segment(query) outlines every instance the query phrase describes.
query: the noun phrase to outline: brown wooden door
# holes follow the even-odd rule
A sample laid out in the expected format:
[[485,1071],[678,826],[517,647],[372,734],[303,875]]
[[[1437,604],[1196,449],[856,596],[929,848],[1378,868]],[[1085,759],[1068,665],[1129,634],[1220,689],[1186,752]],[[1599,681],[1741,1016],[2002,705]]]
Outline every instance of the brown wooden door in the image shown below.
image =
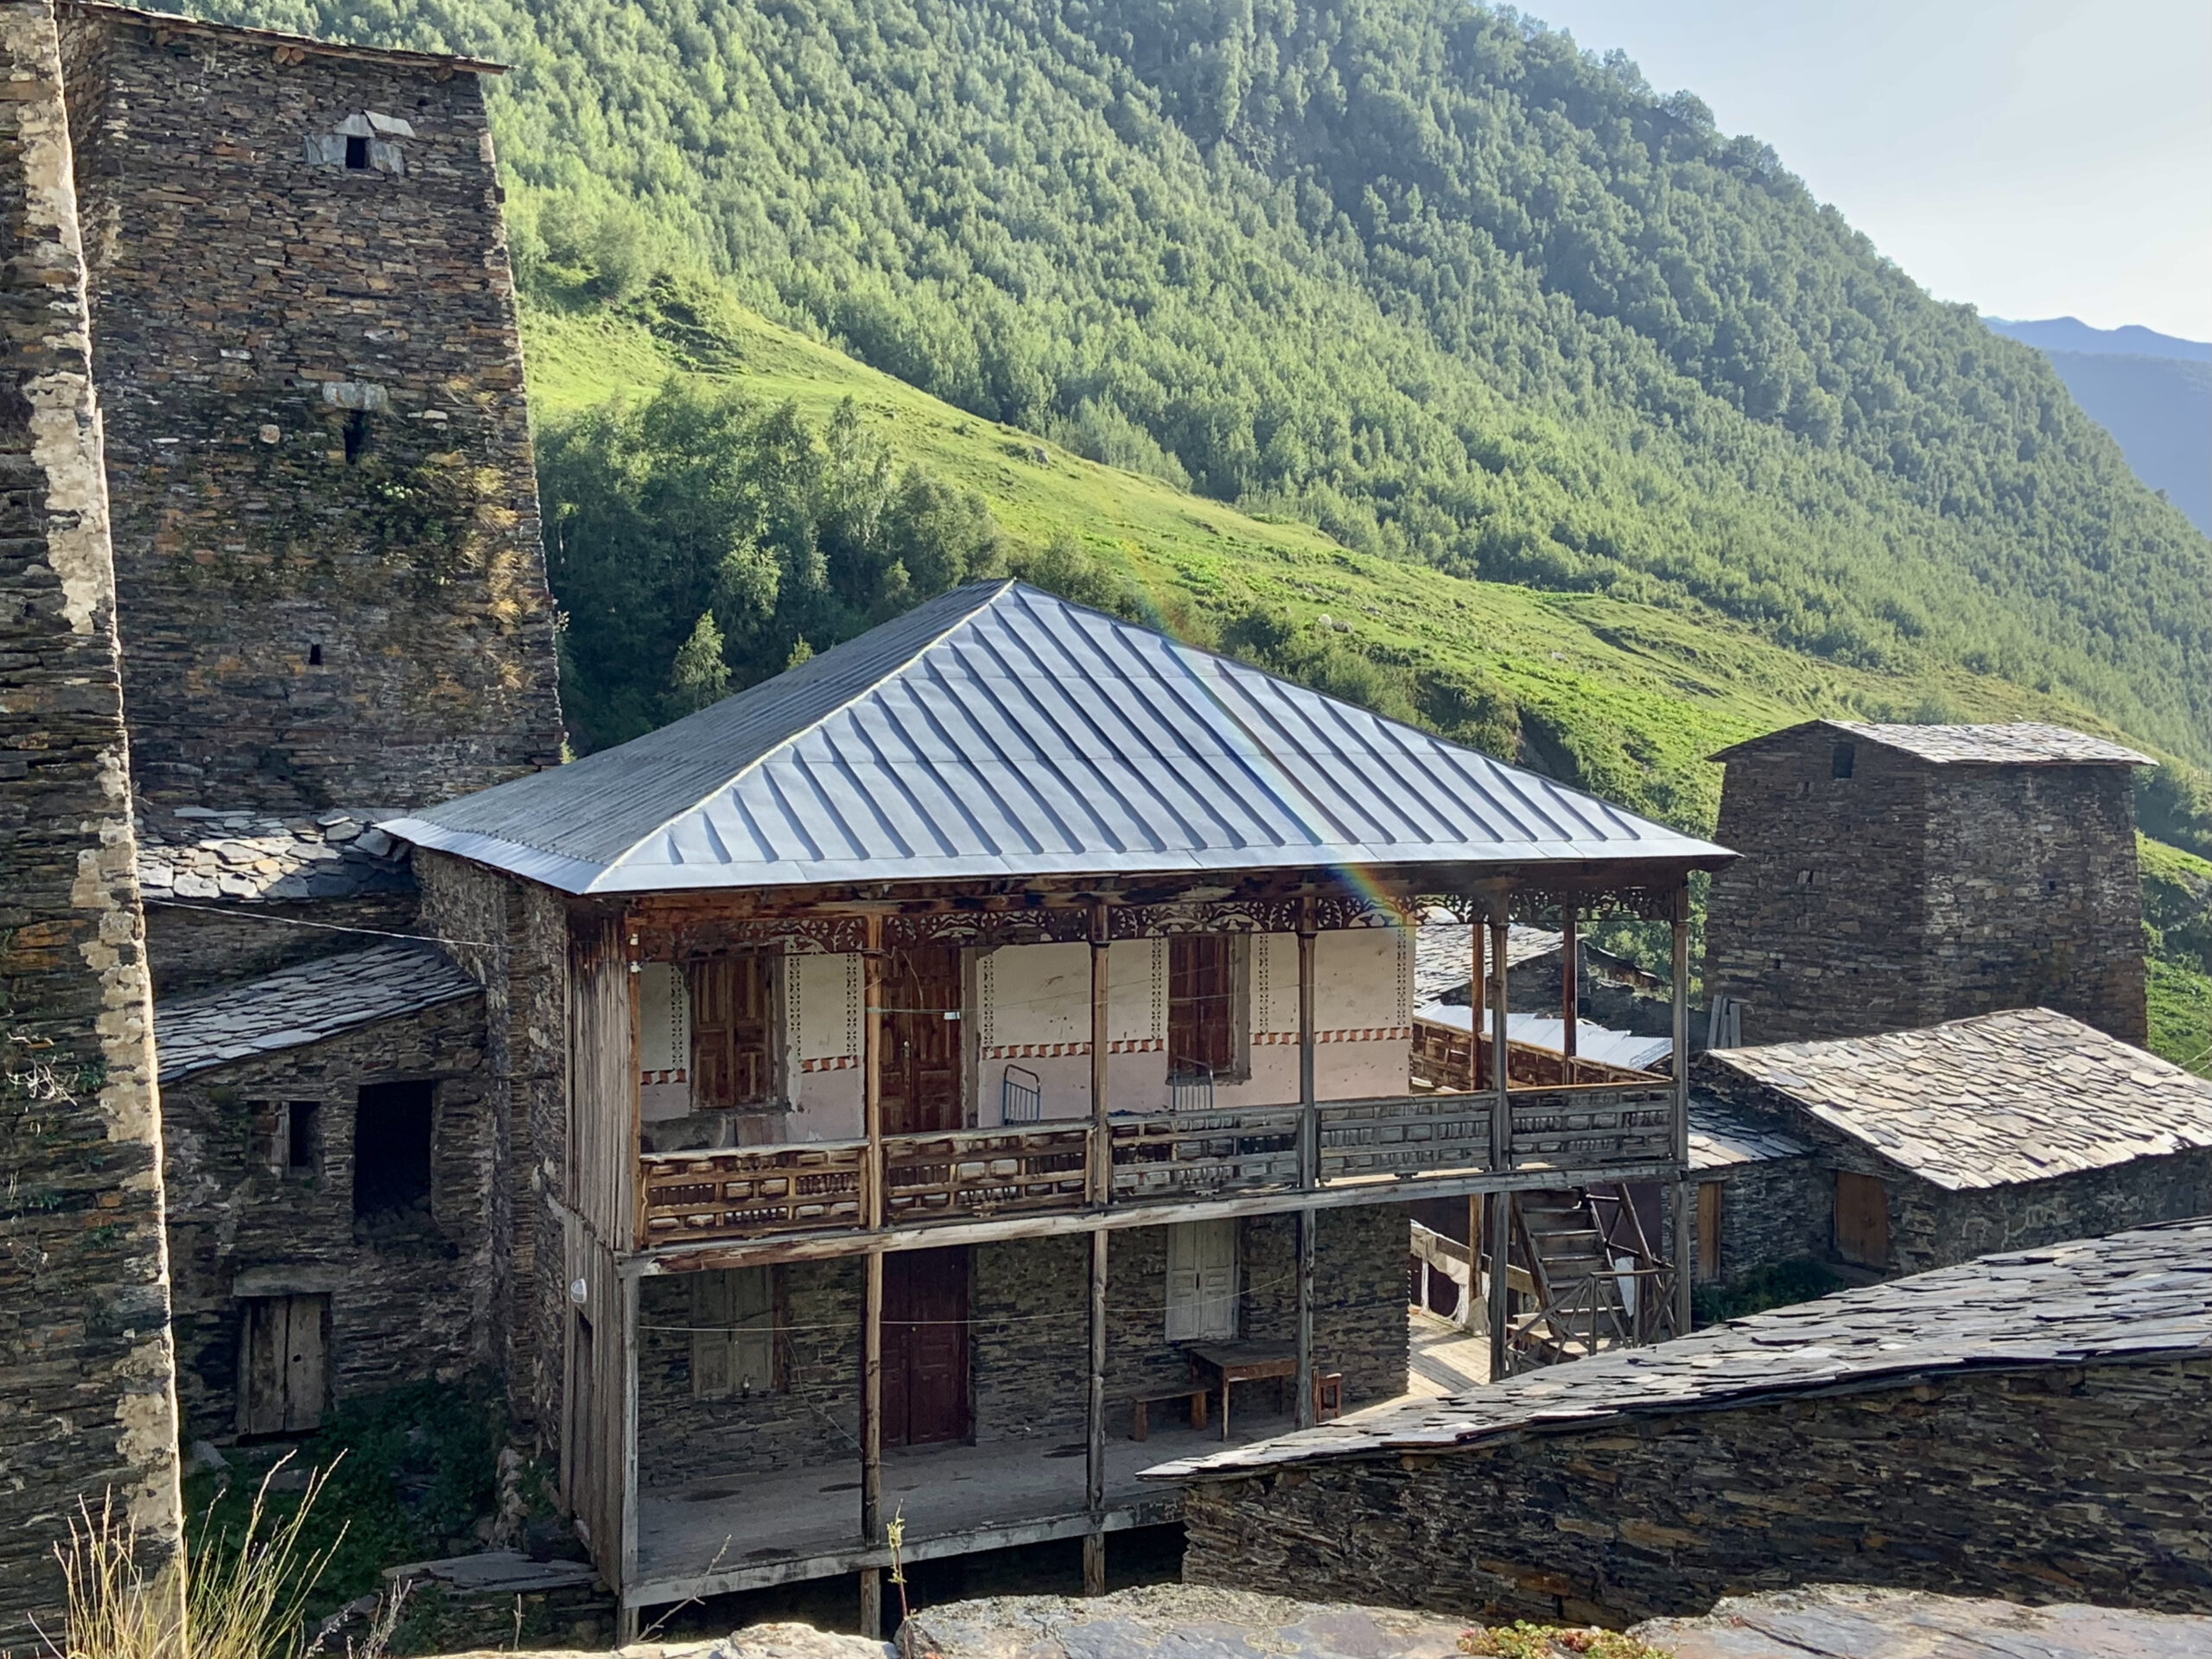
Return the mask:
[[1887,1268],[1890,1250],[1886,1185],[1879,1179],[1840,1170],[1835,1176],[1834,1236],[1838,1255],[1847,1262],[1878,1268]]
[[327,1386],[325,1337],[328,1298],[320,1294],[253,1299],[245,1302],[238,1390],[238,1430],[242,1435],[299,1433],[316,1427],[321,1422]]
[[925,947],[895,951],[887,965],[884,989],[884,1059],[881,1081],[882,1122],[886,1135],[928,1133],[962,1127],[962,1084],[961,963],[958,947]]
[[964,1440],[969,1435],[969,1251],[961,1247],[890,1254],[885,1257],[881,1396],[885,1444],[905,1446]]
[[696,961],[689,968],[692,1039],[692,1098],[695,1109],[728,1109],[757,1104],[767,1099],[772,1089],[769,1043],[772,975],[770,960],[760,955]]
[[1231,939],[1226,935],[1175,935],[1169,939],[1168,1057],[1172,1077],[1212,1077],[1230,1071],[1235,1063]]

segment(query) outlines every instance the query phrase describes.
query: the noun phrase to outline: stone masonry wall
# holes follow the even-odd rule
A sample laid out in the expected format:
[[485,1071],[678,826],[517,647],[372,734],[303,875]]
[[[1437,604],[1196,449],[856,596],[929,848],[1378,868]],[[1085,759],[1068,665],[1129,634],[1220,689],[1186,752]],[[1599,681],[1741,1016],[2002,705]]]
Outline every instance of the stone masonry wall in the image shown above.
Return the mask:
[[[782,1376],[779,1389],[743,1398],[698,1400],[690,1391],[690,1281],[679,1274],[641,1281],[639,1471],[649,1488],[794,1466],[842,1465],[856,1459],[861,1268],[850,1259],[776,1268]],[[970,1375],[975,1439],[1079,1443],[1085,1433],[1089,1238],[1071,1233],[976,1246],[970,1250]],[[1316,1244],[1315,1352],[1322,1367],[1343,1372],[1347,1410],[1404,1392],[1407,1369],[1405,1289],[1406,1214],[1395,1205],[1325,1211]],[[1187,1380],[1188,1360],[1166,1337],[1166,1230],[1147,1226],[1111,1234],[1108,1265],[1108,1433],[1126,1434],[1132,1395]],[[1247,1217],[1241,1224],[1243,1290],[1239,1334],[1255,1340],[1294,1340],[1294,1229],[1289,1217]],[[1273,1389],[1262,1385],[1238,1409],[1273,1409]],[[1070,1459],[1070,1478],[1080,1492],[1082,1462]]]
[[1763,1267],[1802,1258],[1825,1259],[1832,1253],[1834,1179],[1831,1169],[1808,1156],[1751,1162],[1695,1173],[1698,1183],[1718,1179],[1721,1188],[1719,1281],[1733,1281]]
[[[282,62],[266,39],[209,27],[167,28],[93,5],[63,9],[97,321],[92,359],[105,418],[126,694],[137,784],[149,799],[289,812],[337,806],[404,807],[442,799],[556,760],[560,741],[550,601],[544,583],[520,357],[491,142],[478,75],[424,62],[315,50]],[[347,124],[361,129],[365,167],[346,166]]]
[[[226,1440],[234,1431],[244,1297],[298,1294],[329,1295],[328,1381],[334,1402],[419,1379],[455,1380],[493,1364],[494,1285],[488,1219],[495,1177],[480,999],[471,996],[314,1045],[202,1072],[162,1091],[179,1390],[188,1435]],[[434,1080],[431,1207],[424,1225],[364,1230],[353,1219],[354,1110],[362,1085],[396,1079]],[[315,1102],[320,1142],[314,1168],[290,1172],[273,1166],[281,1112],[289,1102]]]
[[2077,1601],[2173,1611],[2212,1611],[2212,1535],[2200,1523],[2212,1452],[2201,1427],[2212,1407],[2212,1361],[1946,1374],[1917,1384],[1613,1421],[1577,1432],[1525,1434],[1452,1453],[1314,1464],[1254,1478],[1193,1484],[1185,1497],[1185,1580],[1325,1599],[1440,1610],[1487,1620],[1516,1617],[1624,1624],[1658,1614],[1702,1614],[1717,1598],[1809,1582],[1865,1583],[2037,1601]]
[[561,1413],[565,1333],[569,1318],[563,1230],[556,1205],[568,1202],[567,901],[556,892],[443,855],[418,849],[412,862],[422,895],[419,925],[485,986],[484,1021],[493,1171],[490,1213],[495,1362],[506,1381],[511,1418],[537,1433],[541,1450],[550,1452]]
[[101,470],[99,420],[89,374],[86,301],[56,31],[44,0],[5,0],[0,13],[0,331],[6,355],[0,374],[0,1652],[32,1646],[31,1618],[52,1626],[62,1586],[51,1550],[80,1499],[97,1508],[108,1493],[139,1533],[140,1563],[158,1571],[175,1555],[181,1524],[157,1103],[142,911],[136,886],[128,752],[122,717],[106,492]]
[[[2007,1007],[2048,1005],[2136,1044],[2145,1039],[2145,976],[2131,781],[2126,766],[1936,766],[1879,744],[1815,729],[1729,760],[1716,836],[1745,856],[1714,877],[1707,929],[1707,986],[1746,1003],[1741,1041],[1752,1045],[1849,1036],[1927,1025]],[[1833,754],[1846,741],[1853,750],[1853,776],[1834,777]]]
[[1954,766],[1939,769],[1930,792],[1926,899],[1927,987],[1920,1025],[2019,1007],[2048,1006],[2139,1046],[2147,1041],[2145,969],[2131,769],[2106,766]]
[[1708,908],[1706,981],[1709,995],[1725,994],[1748,1004],[1741,1022],[1744,1044],[1764,1044],[1909,1027],[1921,1022],[1920,965],[1925,953],[1923,914],[1929,767],[1898,752],[1866,742],[1856,743],[1852,778],[1832,777],[1833,735],[1816,730],[1788,745],[1774,742],[1728,761],[1715,838],[1744,855],[1713,877]]

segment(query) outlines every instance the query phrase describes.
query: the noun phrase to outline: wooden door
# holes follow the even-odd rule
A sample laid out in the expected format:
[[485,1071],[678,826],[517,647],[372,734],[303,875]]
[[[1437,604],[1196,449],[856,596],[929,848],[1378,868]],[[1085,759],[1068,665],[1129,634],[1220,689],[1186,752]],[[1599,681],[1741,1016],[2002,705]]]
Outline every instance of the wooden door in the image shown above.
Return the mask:
[[1880,1179],[1839,1170],[1835,1177],[1834,1235],[1837,1253],[1845,1262],[1878,1268],[1887,1268],[1890,1249],[1886,1185]]
[[969,1433],[969,1251],[961,1248],[893,1253],[885,1257],[881,1395],[884,1444],[906,1446],[964,1440]]
[[773,1085],[770,1052],[772,963],[765,956],[749,955],[693,962],[690,969],[690,1006],[692,1046],[692,1099],[694,1109],[724,1109],[759,1104],[768,1099]]
[[325,1338],[328,1298],[323,1294],[255,1298],[244,1303],[238,1395],[238,1428],[240,1434],[289,1433],[309,1430],[320,1426],[324,1408],[327,1373]]
[[963,1122],[962,1087],[961,962],[958,947],[922,947],[895,951],[887,965],[881,1095],[884,1132],[887,1135],[928,1133],[961,1128]]
[[1232,1218],[1170,1225],[1167,1229],[1166,1340],[1173,1342],[1234,1339],[1237,1327],[1239,1223]]
[[1175,935],[1169,939],[1168,1056],[1171,1076],[1205,1077],[1228,1072],[1235,1064],[1232,942],[1228,935]]

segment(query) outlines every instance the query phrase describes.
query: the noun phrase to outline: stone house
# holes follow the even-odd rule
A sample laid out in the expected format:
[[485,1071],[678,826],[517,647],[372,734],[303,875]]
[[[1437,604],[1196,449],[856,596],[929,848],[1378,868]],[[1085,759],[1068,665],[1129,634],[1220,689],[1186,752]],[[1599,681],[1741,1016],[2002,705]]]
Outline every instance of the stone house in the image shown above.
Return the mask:
[[2212,1212],[2212,1083],[2052,1010],[2027,1008],[1878,1035],[1713,1052],[1694,1064],[1692,1109],[1802,1144],[1802,1154],[1747,1160],[1756,1187],[1725,1183],[1711,1200],[1723,1217],[1725,1277],[1732,1277],[1768,1262],[1805,1256],[1886,1274],[1916,1273],[1986,1254]]
[[[484,984],[502,1071],[531,1103],[508,1124],[530,1168],[533,1274],[515,1288],[537,1354],[536,1421],[555,1426],[564,1496],[626,1614],[699,1595],[858,1573],[865,1623],[879,1618],[885,1522],[903,1511],[909,1560],[1079,1537],[1096,1586],[1111,1532],[1173,1517],[1174,1494],[1138,1486],[1140,1410],[1154,1440],[1196,1447],[1393,1397],[1405,1389],[1407,1203],[1628,1179],[1679,1198],[1684,1085],[1643,1074],[1580,1083],[1497,1065],[1510,987],[1508,925],[1618,905],[1665,919],[1687,950],[1686,876],[1728,855],[1530,774],[1013,582],[970,584],[657,734],[381,826],[412,847],[425,924]],[[1418,923],[1440,905],[1464,947],[1483,940],[1494,1021],[1451,1079],[1416,1078],[1412,1017]],[[1189,1418],[1198,1389],[1217,1402],[1203,1430]]]
[[[409,1003],[373,968],[374,949],[415,930],[418,898],[407,856],[372,821],[557,761],[562,734],[521,364],[480,61],[368,48],[74,0],[4,0],[0,39],[13,92],[0,116],[0,189],[10,238],[0,302],[17,313],[0,442],[10,465],[0,585],[0,1650],[53,1614],[60,1583],[48,1545],[76,1498],[118,1493],[156,1566],[179,1533],[178,1433],[238,1432],[240,1352],[273,1346],[270,1306],[326,1337],[321,1382],[306,1360],[278,1416],[295,1432],[347,1391],[474,1366],[525,1379],[514,1402],[525,1423],[531,1357],[505,1311],[532,1239],[513,1230],[505,1117],[533,1084],[501,1069],[510,1041],[480,990]],[[364,1236],[353,1211],[359,1114],[429,1082],[437,1140],[429,1215],[416,1240]],[[320,1171],[275,1172],[276,1116],[293,1101],[315,1103]],[[218,1063],[200,1040],[213,1026],[247,1046]],[[397,1298],[421,1290],[420,1325],[401,1319]],[[410,992],[453,984],[449,963]]]
[[2134,1044],[2146,1039],[2145,983],[2131,772],[2149,758],[2106,741],[2049,725],[1926,726],[1813,721],[1739,744],[1713,757],[1726,765],[1717,836],[1744,856],[1714,880],[1708,906],[1706,983],[1713,1004],[1713,1047],[1791,1042],[1919,1027],[2005,1008],[2048,1006]]
[[1824,1581],[2198,1613],[2212,1610],[2212,1535],[2200,1523],[2212,1457],[2212,1222],[2200,1220],[1992,1256],[1730,1323],[1640,1352],[1606,1355],[1457,1395],[1374,1410],[1314,1429],[1148,1468],[1145,1479],[1182,1488],[1188,1581],[1498,1619],[1521,1618],[1624,1625],[1655,1615],[1703,1613],[1719,1597]]

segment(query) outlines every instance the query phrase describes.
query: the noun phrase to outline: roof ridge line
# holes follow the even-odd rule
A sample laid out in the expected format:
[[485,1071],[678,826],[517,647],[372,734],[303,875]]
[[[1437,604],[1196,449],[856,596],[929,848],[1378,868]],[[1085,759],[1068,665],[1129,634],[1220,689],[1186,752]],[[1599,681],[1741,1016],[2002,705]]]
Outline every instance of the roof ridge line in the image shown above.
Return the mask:
[[811,721],[784,736],[701,797],[661,820],[604,866],[582,892],[586,894],[601,891],[601,885],[639,849],[683,818],[700,810],[716,795],[730,788],[783,751],[869,696],[887,681],[907,671],[927,653],[1020,583],[1015,577],[997,578],[996,591],[987,595],[902,659]]

